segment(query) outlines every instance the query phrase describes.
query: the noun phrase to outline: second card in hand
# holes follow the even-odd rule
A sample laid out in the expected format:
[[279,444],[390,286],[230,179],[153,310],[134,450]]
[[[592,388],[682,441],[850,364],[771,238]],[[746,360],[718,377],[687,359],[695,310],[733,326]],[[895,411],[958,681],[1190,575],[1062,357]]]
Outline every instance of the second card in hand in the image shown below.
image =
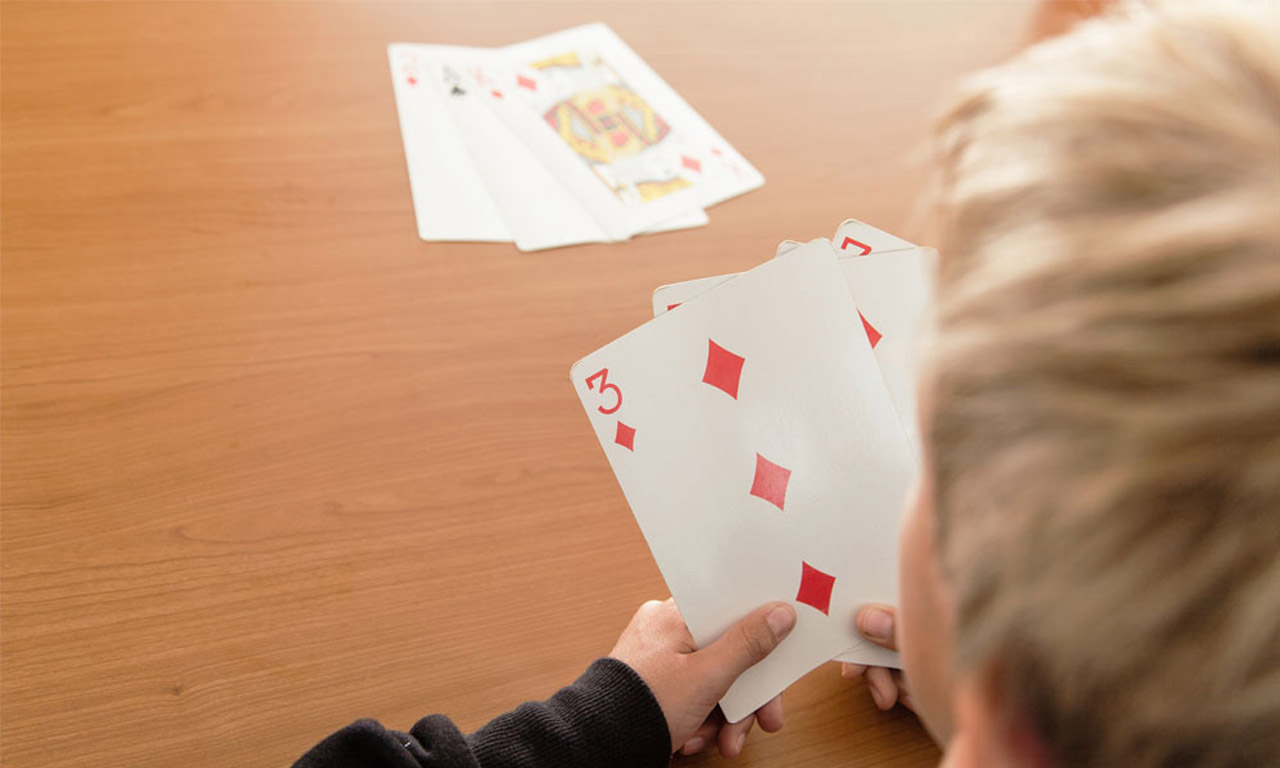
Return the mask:
[[[931,307],[933,275],[938,254],[932,249],[912,246],[905,249],[874,251],[869,255],[849,254],[848,248],[838,259],[848,287],[858,307],[858,314],[910,441],[918,456],[920,441],[916,405],[916,377],[918,365],[920,335]],[[655,317],[694,299],[735,276],[720,275],[664,285],[654,291],[652,301]],[[780,255],[800,246],[788,240],[778,247]],[[850,219],[842,225],[842,229],[852,224],[867,226]],[[814,240],[811,244],[827,244],[826,240]]]
[[896,595],[895,551],[900,512],[916,472],[915,462],[835,257],[827,243],[802,246],[713,288],[697,301],[660,316],[579,361],[571,369],[572,380],[621,487],[697,645],[704,646],[757,606],[777,599],[793,603],[799,616],[795,630],[768,659],[742,675],[720,704],[730,722],[746,716],[810,670],[859,642],[852,616],[864,602],[891,602]]

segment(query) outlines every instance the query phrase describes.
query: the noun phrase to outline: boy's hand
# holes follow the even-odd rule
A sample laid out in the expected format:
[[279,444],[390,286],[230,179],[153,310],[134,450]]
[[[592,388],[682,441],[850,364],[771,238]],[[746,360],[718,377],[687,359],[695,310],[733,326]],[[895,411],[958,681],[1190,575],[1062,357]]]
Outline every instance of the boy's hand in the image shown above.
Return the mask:
[[[878,707],[883,710],[888,710],[898,703],[915,712],[914,704],[906,688],[901,671],[880,667],[842,663],[842,677],[853,679],[865,674],[867,685]],[[860,608],[855,620],[858,631],[869,640],[885,648],[896,651],[896,614],[894,606],[870,604]]]
[[738,723],[726,724],[716,705],[737,677],[767,656],[789,634],[797,619],[794,609],[786,603],[771,603],[754,611],[705,648],[698,650],[672,598],[662,601],[650,601],[641,606],[609,655],[631,666],[650,687],[666,718],[674,750],[693,755],[715,740],[724,756],[733,757],[741,752],[747,734],[756,720],[764,731],[777,731],[784,725],[780,696]]

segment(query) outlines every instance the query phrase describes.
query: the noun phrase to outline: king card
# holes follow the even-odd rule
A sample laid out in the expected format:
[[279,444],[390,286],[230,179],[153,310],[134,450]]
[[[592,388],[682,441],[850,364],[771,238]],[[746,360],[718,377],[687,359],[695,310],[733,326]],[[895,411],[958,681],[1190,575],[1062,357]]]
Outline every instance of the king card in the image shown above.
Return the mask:
[[606,25],[593,23],[507,47],[485,73],[486,92],[494,110],[603,228],[610,239],[623,239],[690,210],[703,208],[762,185],[763,177]]

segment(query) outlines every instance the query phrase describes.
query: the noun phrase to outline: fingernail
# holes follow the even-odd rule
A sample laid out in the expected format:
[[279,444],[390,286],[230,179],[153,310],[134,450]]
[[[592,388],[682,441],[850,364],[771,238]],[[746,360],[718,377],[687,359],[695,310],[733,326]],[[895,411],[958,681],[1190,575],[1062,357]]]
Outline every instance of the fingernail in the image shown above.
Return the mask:
[[746,734],[741,734],[737,739],[735,753],[740,755],[744,748],[746,739],[747,738]]
[[786,637],[794,626],[796,621],[796,615],[794,609],[784,604],[776,607],[769,612],[766,618],[766,622],[776,638],[780,640]]
[[869,684],[868,687],[874,701],[879,708],[883,709],[882,698],[878,688],[873,684]]
[[888,612],[874,608],[868,608],[863,620],[863,633],[870,638],[889,642],[893,637],[893,618]]
[[698,736],[687,741],[681,750],[681,752],[687,755],[692,755],[697,753],[705,747],[705,738]]

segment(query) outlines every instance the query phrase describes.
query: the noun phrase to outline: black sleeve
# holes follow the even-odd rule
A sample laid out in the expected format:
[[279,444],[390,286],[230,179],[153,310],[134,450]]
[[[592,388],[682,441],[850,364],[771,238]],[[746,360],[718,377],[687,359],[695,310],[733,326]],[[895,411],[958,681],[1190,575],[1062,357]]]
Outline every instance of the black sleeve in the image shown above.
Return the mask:
[[671,760],[670,739],[664,715],[646,684],[628,665],[607,657],[594,662],[574,684],[559,691],[546,702],[527,702],[511,712],[498,717],[467,738],[445,716],[431,715],[417,722],[408,734],[391,731],[372,720],[360,720],[332,734],[297,761],[293,768],[504,768],[508,766],[574,768],[605,766],[620,768],[665,768]]

